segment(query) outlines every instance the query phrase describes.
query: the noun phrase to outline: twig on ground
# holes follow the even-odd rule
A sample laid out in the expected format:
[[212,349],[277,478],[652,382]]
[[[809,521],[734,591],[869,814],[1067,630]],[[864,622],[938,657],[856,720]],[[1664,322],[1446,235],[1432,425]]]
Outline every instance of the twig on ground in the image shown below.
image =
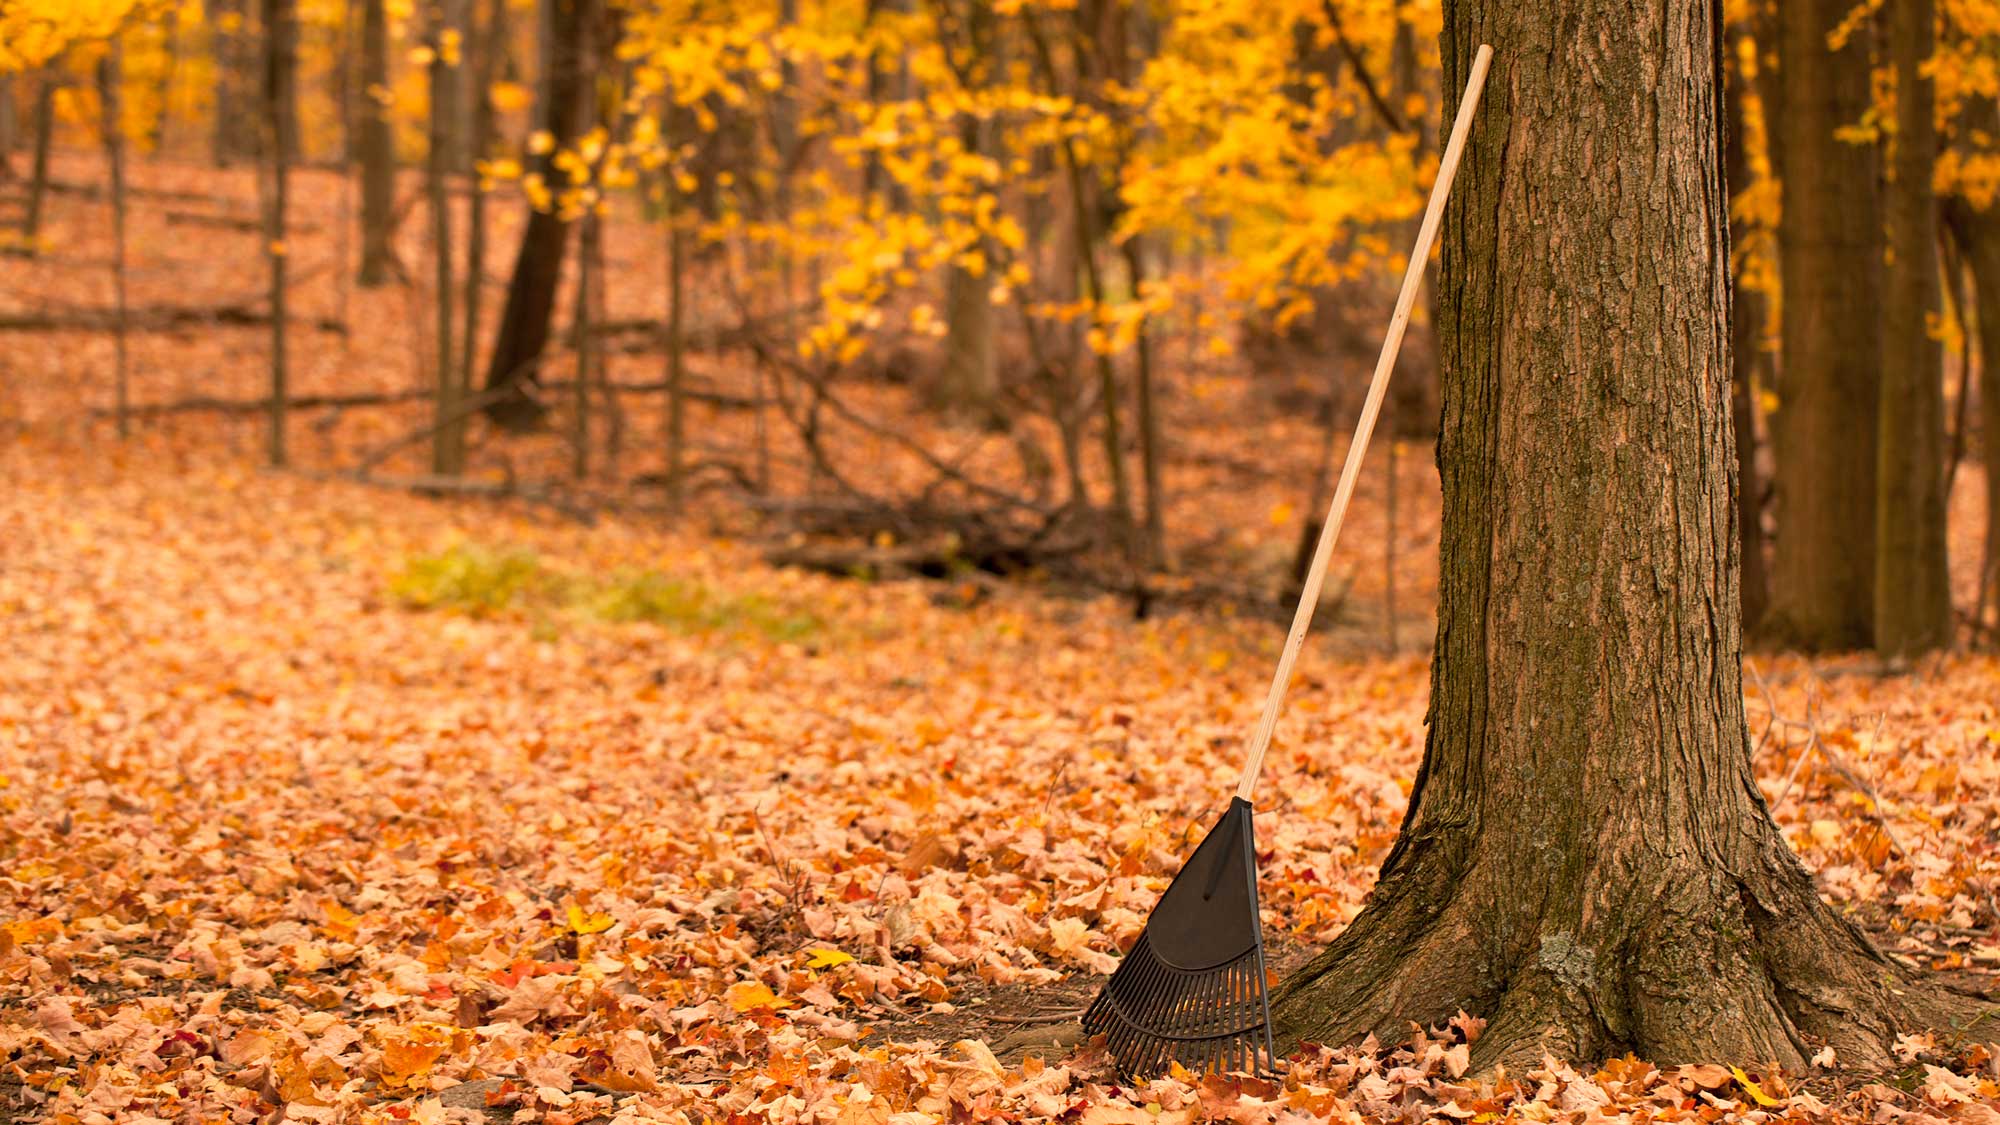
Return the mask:
[[1868,798],[1874,810],[1879,829],[1897,854],[1907,859],[1910,855],[1888,822],[1893,807],[1880,796],[1879,792],[1819,736],[1815,704],[1809,702],[1806,722],[1788,719],[1779,714],[1768,688],[1753,662],[1745,661],[1746,666],[1764,694],[1770,722],[1805,731],[1808,737],[1789,773],[1785,785],[1771,808],[1774,818],[1791,790],[1791,782],[1808,752],[1816,749],[1829,765],[1851,786]]

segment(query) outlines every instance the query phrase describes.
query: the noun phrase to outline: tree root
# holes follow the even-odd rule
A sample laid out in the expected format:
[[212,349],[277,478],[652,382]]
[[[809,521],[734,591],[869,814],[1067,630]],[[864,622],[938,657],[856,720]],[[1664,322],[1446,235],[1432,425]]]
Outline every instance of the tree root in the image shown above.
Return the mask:
[[1804,870],[1788,852],[1743,875],[1701,867],[1585,894],[1586,908],[1551,903],[1518,934],[1507,930],[1508,902],[1518,909],[1522,893],[1483,881],[1478,867],[1432,862],[1428,880],[1420,865],[1388,878],[1361,918],[1273,994],[1273,1016],[1285,1050],[1305,1042],[1400,1041],[1414,1025],[1438,1026],[1462,1009],[1489,1019],[1472,1057],[1476,1070],[1525,1072],[1547,1056],[1582,1062],[1633,1052],[1656,1063],[1709,1062],[1769,1065],[1803,1073],[1831,1047],[1835,1067],[1867,1075],[1893,1069],[1897,1036],[1927,1030],[1956,1041],[2000,1017],[2000,1005],[1952,990],[1882,956],[1852,925],[1819,900]]

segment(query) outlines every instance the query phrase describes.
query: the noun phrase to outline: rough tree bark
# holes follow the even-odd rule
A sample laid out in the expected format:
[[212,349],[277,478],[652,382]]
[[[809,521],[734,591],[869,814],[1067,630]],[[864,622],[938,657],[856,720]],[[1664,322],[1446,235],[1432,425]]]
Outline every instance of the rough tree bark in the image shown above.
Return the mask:
[[395,157],[393,133],[388,118],[390,97],[389,80],[389,40],[386,0],[364,0],[361,39],[361,110],[358,143],[362,185],[362,249],[357,281],[364,287],[375,287],[393,280],[400,272],[393,246]]
[[1827,904],[1771,819],[1753,778],[1741,692],[1729,389],[1727,206],[1719,157],[1717,43],[1712,0],[1669,0],[1640,7],[1608,0],[1446,0],[1441,43],[1447,90],[1462,85],[1477,43],[1493,43],[1497,58],[1444,228],[1438,289],[1443,398],[1440,599],[1427,746],[1404,825],[1367,907],[1342,935],[1273,994],[1273,1015],[1288,1041],[1348,1042],[1372,1032],[1393,1041],[1464,1009],[1491,1021],[1473,1049],[1476,1067],[1633,1052],[1655,1061],[1756,1060],[1802,1069],[1822,1042],[1855,1067],[1888,1063],[1892,1035],[1913,1025],[1945,1025],[1974,1007],[1890,963]]
[[1851,11],[1851,0],[1788,0],[1777,8],[1779,57],[1769,121],[1781,192],[1782,367],[1774,426],[1776,517],[1769,632],[1774,639],[1810,649],[1860,649],[1872,643],[1875,576],[1877,412],[1880,392],[1881,223],[1875,151],[1837,139],[1835,129],[1858,122],[1873,104],[1867,26],[1858,27],[1838,52],[1829,50],[1826,37]]
[[[520,432],[538,426],[547,410],[527,390],[538,381],[538,366],[549,335],[570,225],[557,208],[533,210],[522,237],[484,381],[488,416],[501,427]],[[554,145],[535,168],[551,191],[559,191],[567,176],[553,164],[552,155],[570,144],[578,131],[586,86],[587,39],[595,0],[542,0],[543,87],[541,101],[541,127],[552,136]]]
[[1884,299],[1875,546],[1875,642],[1885,656],[1906,657],[1949,645],[1953,628],[1948,574],[1944,483],[1945,437],[1941,344],[1931,336],[1930,318],[1938,313],[1937,206],[1931,180],[1937,145],[1934,121],[1935,85],[1920,72],[1934,50],[1934,9],[1930,0],[1902,0],[1888,8],[1888,48],[1897,88],[1892,181],[1887,192],[1887,234],[1891,260]]

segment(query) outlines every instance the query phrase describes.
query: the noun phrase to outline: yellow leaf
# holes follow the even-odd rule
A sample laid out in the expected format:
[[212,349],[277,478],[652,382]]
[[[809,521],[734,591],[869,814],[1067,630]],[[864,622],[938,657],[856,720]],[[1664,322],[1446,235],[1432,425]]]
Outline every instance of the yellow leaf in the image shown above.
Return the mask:
[[336,901],[329,900],[324,907],[326,919],[325,931],[337,941],[351,941],[355,938],[361,917],[349,911]]
[[420,1023],[395,1030],[385,1037],[382,1045],[381,1078],[385,1086],[405,1086],[432,1067],[444,1054],[453,1039],[448,1029],[436,1024]]
[[1770,1097],[1739,1067],[1732,1065],[1730,1069],[1732,1074],[1738,1083],[1760,1106],[1769,1107],[1775,1107],[1784,1103]]
[[793,1006],[793,1002],[776,996],[769,988],[760,982],[748,981],[732,985],[725,993],[725,998],[732,1009],[738,1013],[745,1013],[762,1008],[775,1009]]
[[570,905],[567,909],[567,917],[569,929],[576,934],[583,935],[601,932],[608,929],[615,923],[609,914],[599,913],[586,914],[577,905]]
[[829,968],[854,961],[854,957],[846,952],[834,949],[821,948],[813,950],[808,961],[808,967],[815,969]]

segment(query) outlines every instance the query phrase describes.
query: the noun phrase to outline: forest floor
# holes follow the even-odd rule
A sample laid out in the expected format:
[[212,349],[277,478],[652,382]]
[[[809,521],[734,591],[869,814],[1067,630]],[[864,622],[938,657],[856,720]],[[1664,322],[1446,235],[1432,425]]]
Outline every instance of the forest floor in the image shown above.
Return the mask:
[[[1096,1053],[1002,1062],[988,1053],[1019,1017],[1086,997],[1222,800],[1280,636],[1265,623],[1202,613],[1134,623],[1119,602],[1054,599],[1007,584],[969,605],[938,583],[845,581],[765,567],[738,545],[609,517],[586,527],[520,504],[455,504],[187,458],[148,442],[80,450],[26,434],[0,448],[0,624],[9,640],[0,662],[0,1042],[12,1111],[34,1120],[192,1120],[273,1110],[296,1120],[445,1120],[468,1098],[552,1121],[714,1117],[885,1121],[904,1113],[1129,1120],[1356,1109],[1372,1118],[1648,1107],[1657,1119],[1762,1109],[1759,1092],[1801,1116],[1869,1117],[1881,1106],[1948,1117],[1993,1094],[1992,1078],[1956,1078],[1912,1039],[1913,1085],[1851,1088],[1768,1074],[1756,1090],[1726,1070],[1552,1069],[1494,1085],[1455,1076],[1452,1029],[1394,1050],[1310,1054],[1281,1081],[1177,1082],[1121,1090]],[[2000,661],[1957,655],[1888,679],[1862,661],[1756,657],[1747,699],[1762,778],[1789,836],[1832,896],[1903,958],[1978,978],[2000,967]],[[1259,826],[1266,925],[1284,950],[1322,943],[1355,914],[1400,818],[1421,746],[1427,663],[1333,646],[1309,647],[1279,737]]]
[[[1909,1068],[1878,1080],[1772,1073],[1756,1059],[1660,1069],[1629,1060],[1555,1062],[1523,1076],[1464,1075],[1471,1018],[1392,1044],[1304,1052],[1281,1075],[1121,1083],[1091,1047],[996,1051],[1022,1019],[1072,1007],[1090,994],[1227,794],[1282,635],[1261,618],[1216,608],[1136,620],[1122,599],[1055,596],[1031,583],[855,581],[772,567],[728,522],[608,508],[580,521],[523,498],[448,501],[306,472],[258,470],[255,422],[231,417],[155,419],[124,444],[108,434],[102,333],[32,334],[0,356],[0,1026],[0,1116],[33,1121],[804,1121],[909,1125],[942,1119],[1120,1122],[1379,1120],[1998,1121],[1995,1059],[1913,1035],[1898,1046]],[[2000,958],[2000,659],[1953,654],[1892,677],[1867,660],[1758,655],[1744,684],[1760,779],[1788,836],[1834,900],[1899,958],[1990,988]],[[1399,587],[1412,593],[1403,651],[1385,655],[1364,546],[1345,548],[1357,604],[1305,653],[1271,759],[1258,824],[1266,931],[1283,960],[1323,943],[1356,914],[1398,826],[1422,746],[1436,479],[1412,456]],[[147,395],[256,395],[255,334],[224,345],[207,330],[146,344]],[[326,467],[419,419],[334,410],[299,421],[301,459]],[[1290,551],[1278,489],[1260,474],[1241,487],[1241,508],[1180,516]],[[310,389],[355,385],[387,331],[305,354]],[[1282,469],[1314,460],[1311,431],[1257,420],[1247,399],[1219,390]],[[53,278],[91,255],[88,242],[5,282],[16,302],[86,302]],[[1387,525],[1379,498],[1363,492],[1357,545]]]

